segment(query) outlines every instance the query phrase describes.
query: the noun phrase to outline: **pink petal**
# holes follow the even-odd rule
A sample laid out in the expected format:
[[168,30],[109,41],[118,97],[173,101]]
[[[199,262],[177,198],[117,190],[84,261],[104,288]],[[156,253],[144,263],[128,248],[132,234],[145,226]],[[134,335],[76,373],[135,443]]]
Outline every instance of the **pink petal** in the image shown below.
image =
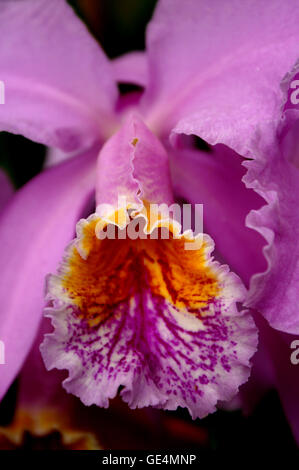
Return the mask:
[[73,158],[77,156],[81,153],[80,151],[76,150],[72,152],[65,152],[58,148],[50,147],[51,148],[47,148],[45,164],[44,165],[45,168],[49,168],[53,166],[63,162],[69,159]]
[[[41,349],[47,368],[68,369],[69,375],[63,384],[66,390],[80,397],[83,403],[108,407],[109,398],[115,397],[120,386],[124,386],[121,395],[131,408],[150,406],[174,410],[178,406],[187,407],[194,418],[214,411],[218,400],[229,400],[248,377],[250,369],[250,358],[255,351],[257,339],[255,326],[250,314],[237,308],[237,303],[243,301],[246,292],[239,278],[225,266],[220,266],[210,255],[214,247],[212,240],[205,234],[201,243],[189,232],[181,233],[177,223],[169,217],[171,236],[151,238],[152,228],[147,210],[152,202],[169,204],[172,200],[166,150],[140,120],[134,116],[106,143],[99,155],[97,173],[97,212],[77,223],[77,237],[67,248],[57,274],[48,277],[47,290],[48,306],[44,313],[52,319],[54,332],[46,337]],[[118,214],[115,225],[127,228],[141,216],[146,219],[143,237],[102,237],[103,230],[109,228],[110,218],[104,218],[101,213],[103,202],[112,205],[113,215]],[[117,196],[125,196],[130,209],[135,209],[124,219],[120,219]],[[154,223],[159,229],[165,228],[165,218],[155,218]],[[187,241],[193,245],[193,252],[184,245]]]
[[257,309],[261,312],[273,327],[291,334],[299,334],[299,314],[297,305],[299,290],[299,215],[298,211],[299,189],[299,169],[297,152],[299,144],[298,132],[299,116],[297,107],[292,108],[287,101],[291,88],[291,83],[298,70],[298,65],[291,73],[286,76],[282,84],[282,88],[286,105],[281,121],[280,134],[277,139],[275,147],[265,154],[263,160],[247,162],[248,173],[245,180],[248,186],[253,188],[263,196],[269,205],[248,215],[248,225],[254,228],[262,234],[268,243],[265,252],[268,263],[268,269],[264,272],[253,277],[249,294],[248,305]]
[[1,365],[0,390],[0,397],[2,397],[19,370],[30,348],[36,333],[41,317],[44,303],[43,296],[44,277],[48,272],[53,270],[61,256],[64,247],[72,237],[75,225],[86,205],[87,200],[91,197],[94,181],[94,165],[96,152],[91,152],[42,173],[20,190],[16,194],[4,211],[0,220],[1,274],[1,281],[0,290],[1,304],[0,339],[5,343],[5,365]]
[[246,189],[245,185],[242,181],[245,171],[241,165],[242,161],[239,155],[223,145],[218,145],[212,148],[210,152],[203,152],[193,149],[180,148],[171,150],[171,157],[172,180],[176,194],[194,204],[203,204],[203,212],[204,230],[211,235],[215,242],[218,254],[224,262],[228,263],[231,269],[238,274],[247,285],[252,275],[266,269],[266,263],[262,252],[262,248],[265,243],[262,237],[255,231],[245,226],[245,219],[250,210],[260,208],[264,203],[263,199],[257,195],[254,191]]
[[[299,334],[299,314],[297,305],[299,290],[299,215],[298,211],[299,189],[299,169],[296,165],[296,159],[295,148],[299,141],[297,132],[298,126],[298,120],[289,130],[281,141],[278,137],[267,153],[257,161],[250,161],[246,163],[248,173],[244,179],[247,185],[262,195],[267,202],[267,206],[250,213],[247,219],[247,225],[258,231],[267,240],[267,245],[264,250],[268,265],[265,271],[252,277],[247,305],[260,311],[263,315],[274,328],[292,334]],[[290,125],[288,111],[283,115],[285,127]],[[290,140],[294,141],[290,148]]]
[[66,394],[61,384],[64,377],[63,373],[59,371],[47,371],[43,362],[39,348],[45,334],[49,333],[51,329],[49,322],[43,318],[39,324],[32,347],[22,367],[19,379],[19,383],[18,406],[22,408],[41,410],[45,408],[55,409],[61,413],[64,410],[69,412],[74,401],[71,396]]
[[[187,1],[183,4],[178,1],[161,0],[148,32],[149,64],[151,76],[147,93],[144,97],[144,109],[148,111],[148,123],[157,131],[163,133],[174,127],[172,131],[172,142],[176,140],[176,134],[196,134],[212,145],[225,144],[239,154],[255,160],[246,164],[249,171],[244,178],[245,184],[263,196],[268,205],[257,212],[252,212],[246,222],[248,227],[256,229],[266,240],[269,246],[264,250],[268,263],[268,270],[252,280],[248,305],[259,310],[274,327],[290,333],[299,333],[299,315],[296,306],[299,276],[298,263],[298,171],[289,165],[291,159],[281,154],[279,148],[278,131],[283,123],[281,109],[286,99],[284,90],[280,88],[281,81],[297,60],[299,35],[299,6],[296,2],[275,0],[270,2],[261,2],[257,0],[240,2],[223,2],[215,0],[211,3]],[[299,110],[288,109],[283,117],[295,120]],[[154,99],[156,106],[150,108]]]
[[[158,204],[163,202],[167,203],[171,203],[173,199],[170,177],[168,156],[162,144],[146,126],[138,116],[132,115],[127,118],[124,124],[119,131],[110,138],[102,148],[98,161],[96,193],[97,204],[109,203],[116,206],[118,201],[118,195],[125,196],[130,203],[139,203],[141,198]],[[136,196],[140,190],[139,198]]]
[[113,119],[113,110],[117,96],[117,92],[109,62],[99,46],[66,2],[59,0],[27,0],[22,2],[1,2],[0,8],[1,28],[1,43],[0,47],[1,79],[5,86],[5,104],[0,106],[0,129],[15,133],[20,133],[33,140],[68,151],[85,148],[108,133]]
[[[202,417],[213,411],[218,400],[229,400],[236,394],[239,385],[248,379],[250,368],[250,358],[255,351],[257,338],[255,325],[248,312],[238,312],[236,304],[244,299],[244,289],[239,279],[224,266],[220,266],[209,258],[209,253],[213,248],[211,241],[205,238],[206,248],[186,254],[182,242],[156,240],[153,245],[144,243],[145,254],[135,254],[134,247],[125,241],[111,240],[98,245],[99,252],[93,250],[82,260],[77,251],[78,243],[87,244],[90,236],[96,237],[93,221],[89,220],[88,241],[78,226],[78,240],[70,246],[60,267],[58,276],[49,276],[46,316],[51,317],[55,332],[47,336],[41,348],[47,368],[67,369],[70,375],[64,382],[65,389],[81,398],[84,404],[107,407],[111,398],[115,397],[120,386],[124,387],[121,395],[131,408],[151,406],[167,409],[175,409],[179,406],[188,408],[193,418]],[[219,282],[219,294],[212,298],[200,308],[195,306],[195,299],[197,295],[204,299],[203,288],[206,282],[210,287],[212,279],[206,281],[200,266],[204,258],[207,272],[211,269]],[[75,269],[74,280],[80,292],[79,299],[80,306],[76,304],[77,294],[72,286],[71,269]],[[183,272],[179,291],[173,294],[176,288],[175,272]],[[162,294],[164,283],[173,295],[172,301]],[[190,282],[197,286],[191,293],[186,289]],[[76,282],[77,278],[82,281],[79,286]],[[186,295],[189,300],[181,300]]]
[[147,57],[145,53],[141,51],[135,51],[123,55],[111,61],[111,65],[114,79],[120,83],[130,83],[145,87],[148,81],[148,68]]
[[163,0],[159,3],[147,33],[147,46],[150,74],[149,84],[144,97],[144,109],[148,114],[147,122],[154,130],[162,133],[169,130],[175,125],[174,132],[198,135],[211,144],[224,143],[243,156],[251,156],[254,151],[254,139],[261,131],[266,132],[265,139],[274,131],[270,124],[280,119],[281,94],[279,92],[279,84],[283,77],[291,68],[298,56],[299,31],[297,26],[299,19],[299,5],[291,0],[264,2],[257,0],[231,1],[214,0],[210,2],[189,0]]

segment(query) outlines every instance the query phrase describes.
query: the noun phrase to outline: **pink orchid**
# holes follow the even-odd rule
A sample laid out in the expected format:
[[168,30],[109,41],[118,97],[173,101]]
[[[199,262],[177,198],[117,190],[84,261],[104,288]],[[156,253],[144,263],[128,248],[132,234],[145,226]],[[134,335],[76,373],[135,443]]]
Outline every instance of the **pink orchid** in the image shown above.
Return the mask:
[[[44,281],[47,274],[46,315],[51,317],[54,331],[46,336],[41,348],[46,367],[68,370],[69,374],[62,384],[66,390],[80,397],[84,404],[106,407],[121,387],[120,395],[132,408],[150,406],[167,409],[187,407],[194,418],[213,412],[218,402],[231,399],[249,376],[252,357],[257,347],[257,330],[249,307],[266,318],[273,328],[294,335],[299,333],[299,316],[296,308],[298,271],[298,167],[286,156],[285,143],[298,117],[294,111],[282,110],[288,88],[280,83],[298,60],[299,6],[291,1],[228,1],[161,0],[148,27],[146,54],[133,53],[111,63],[69,6],[62,0],[1,3],[0,79],[5,83],[5,104],[0,106],[0,128],[26,137],[72,155],[71,159],[46,170],[17,192],[5,209],[0,220],[0,236],[2,276],[0,339],[6,344],[6,365],[1,367],[0,394],[4,394],[21,367],[36,336],[44,305]],[[174,221],[168,220],[169,239],[151,240],[149,236],[154,229],[162,229],[166,222],[158,218],[152,227],[148,218],[147,204],[169,204],[183,198],[192,203],[204,203],[205,234],[201,247],[191,251],[183,250],[184,242],[194,243],[195,237],[182,233]],[[139,218],[145,222],[144,240],[101,240],[101,235],[112,221],[110,213],[101,212],[104,203],[117,210],[118,197],[125,197],[127,203],[113,221],[123,230]],[[122,99],[117,93],[117,80],[143,86],[144,91]],[[190,136],[197,136],[209,144],[209,152],[195,147]],[[215,260],[211,255],[215,244]]]

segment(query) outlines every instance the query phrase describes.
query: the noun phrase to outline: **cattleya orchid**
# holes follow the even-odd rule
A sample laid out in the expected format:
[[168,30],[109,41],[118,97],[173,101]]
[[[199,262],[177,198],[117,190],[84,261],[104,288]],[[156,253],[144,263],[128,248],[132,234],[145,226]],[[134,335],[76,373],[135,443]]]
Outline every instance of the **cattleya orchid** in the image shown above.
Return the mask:
[[[294,164],[292,135],[298,110],[283,108],[298,55],[298,33],[299,6],[290,1],[197,1],[161,0],[148,27],[146,53],[133,53],[111,62],[64,0],[41,1],[25,0],[21,6],[16,2],[0,3],[3,40],[0,44],[1,79],[5,83],[6,103],[0,107],[0,129],[25,135],[54,149],[55,165],[32,180],[14,196],[1,215],[0,232],[2,269],[0,338],[6,344],[6,365],[1,368],[0,392],[2,397],[23,364],[37,333],[44,305],[43,286],[47,274],[45,316],[50,317],[54,328],[44,339],[40,348],[46,367],[69,371],[63,387],[87,405],[106,407],[118,391],[131,408],[151,406],[165,409],[188,408],[193,418],[207,416],[220,401],[230,400],[250,375],[250,361],[257,348],[257,328],[252,318],[253,310],[261,329],[262,347],[268,348],[272,330],[258,318],[263,315],[273,328],[295,336],[299,331],[299,318],[296,309],[298,269],[298,168]],[[148,217],[151,204],[170,204],[182,198],[192,203],[203,203],[206,232],[199,247],[196,234],[183,231],[176,220],[166,216]],[[143,226],[141,237],[111,239],[104,234],[115,224],[123,233],[136,223]],[[120,98],[117,93],[117,82],[136,83],[144,90]],[[198,148],[193,145],[195,135],[207,143]],[[185,250],[185,243],[194,244],[194,250]],[[126,202],[119,208],[119,198]]]

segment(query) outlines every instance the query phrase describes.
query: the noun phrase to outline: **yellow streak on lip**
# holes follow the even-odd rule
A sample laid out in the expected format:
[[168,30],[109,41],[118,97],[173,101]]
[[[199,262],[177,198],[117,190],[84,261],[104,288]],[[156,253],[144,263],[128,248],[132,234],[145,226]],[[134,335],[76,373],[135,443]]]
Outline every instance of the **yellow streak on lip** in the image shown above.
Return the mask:
[[207,306],[221,291],[216,273],[207,264],[206,255],[207,247],[204,242],[199,250],[185,250],[185,238],[173,238],[170,225],[170,239],[152,239],[148,238],[134,240],[128,239],[109,239],[99,240],[95,234],[96,227],[100,219],[94,219],[83,226],[80,242],[84,252],[89,255],[83,260],[74,244],[72,248],[66,264],[63,268],[61,277],[62,285],[78,309],[83,318],[86,318],[91,326],[97,325],[110,316],[118,305],[128,300],[143,288],[149,288],[153,294],[164,298],[173,304],[176,308],[195,312]]

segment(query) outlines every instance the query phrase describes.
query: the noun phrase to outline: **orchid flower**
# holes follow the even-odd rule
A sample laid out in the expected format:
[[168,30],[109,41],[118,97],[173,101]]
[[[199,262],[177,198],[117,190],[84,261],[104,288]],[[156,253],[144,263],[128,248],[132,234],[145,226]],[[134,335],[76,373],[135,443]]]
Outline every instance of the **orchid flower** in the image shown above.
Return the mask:
[[[167,409],[187,407],[194,419],[213,412],[218,402],[231,399],[249,376],[251,359],[257,347],[257,330],[248,307],[254,308],[275,328],[291,334],[299,333],[299,318],[296,308],[298,270],[298,173],[282,152],[282,127],[291,125],[289,120],[282,121],[283,91],[279,85],[298,59],[298,33],[299,6],[290,1],[227,1],[161,0],[148,27],[146,54],[131,54],[111,63],[69,6],[61,0],[25,0],[22,4],[5,2],[0,5],[2,41],[0,45],[1,80],[5,83],[6,103],[0,107],[0,128],[72,154],[72,158],[40,174],[19,191],[4,211],[0,223],[0,237],[2,273],[0,338],[6,344],[6,364],[1,371],[0,392],[2,396],[18,372],[35,338],[44,306],[43,285],[47,274],[45,315],[51,318],[54,330],[44,338],[41,350],[47,368],[69,370],[62,386],[87,404],[105,407],[118,392],[131,408],[150,406]],[[204,205],[206,233],[200,247],[185,251],[185,242],[196,244],[197,235],[184,232],[174,219],[157,217],[152,224],[147,209],[153,204],[170,204],[180,198]],[[110,240],[102,235],[114,224],[123,231],[143,222],[143,238]],[[117,80],[142,85],[144,92],[121,99],[117,94]],[[193,147],[191,136],[197,136],[208,144],[207,151]],[[151,239],[150,234],[166,230],[169,238]],[[120,197],[126,200],[120,211],[117,203]]]

